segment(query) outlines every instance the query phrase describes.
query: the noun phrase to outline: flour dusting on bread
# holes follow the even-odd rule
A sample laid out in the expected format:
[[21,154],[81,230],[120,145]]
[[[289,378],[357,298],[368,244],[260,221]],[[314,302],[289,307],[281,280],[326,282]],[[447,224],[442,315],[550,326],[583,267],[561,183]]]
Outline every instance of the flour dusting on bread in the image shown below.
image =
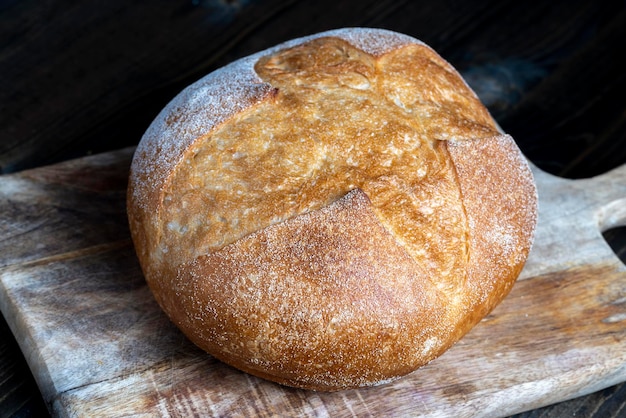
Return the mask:
[[131,232],[146,279],[164,310],[189,338],[214,356],[247,372],[287,385],[318,390],[334,390],[379,384],[403,376],[440,355],[492,310],[510,290],[528,255],[536,221],[536,193],[529,167],[511,137],[501,134],[487,110],[453,67],[418,39],[379,29],[348,28],[296,39],[242,59],[212,73],[185,89],[160,113],[144,135],[132,163],[128,199]]

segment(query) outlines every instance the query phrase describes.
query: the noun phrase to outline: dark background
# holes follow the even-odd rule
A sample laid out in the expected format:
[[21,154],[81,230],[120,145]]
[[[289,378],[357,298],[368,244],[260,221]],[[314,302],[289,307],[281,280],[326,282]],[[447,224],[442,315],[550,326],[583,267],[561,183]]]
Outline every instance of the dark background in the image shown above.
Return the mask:
[[[543,170],[568,178],[590,177],[626,163],[626,72],[617,64],[626,54],[626,1],[462,1],[458,0],[412,1],[281,1],[223,0],[67,1],[0,0],[0,173],[10,173],[90,154],[136,145],[147,126],[165,104],[184,87],[209,72],[233,60],[289,39],[329,29],[353,26],[381,27],[409,34],[429,44],[458,69],[483,100],[501,126],[515,138],[525,155]],[[45,406],[5,320],[0,317],[0,417],[46,416]],[[622,384],[591,395],[527,413],[523,417],[591,416],[598,417],[626,415],[626,384]],[[605,237],[622,259],[626,258],[626,227],[606,231]]]

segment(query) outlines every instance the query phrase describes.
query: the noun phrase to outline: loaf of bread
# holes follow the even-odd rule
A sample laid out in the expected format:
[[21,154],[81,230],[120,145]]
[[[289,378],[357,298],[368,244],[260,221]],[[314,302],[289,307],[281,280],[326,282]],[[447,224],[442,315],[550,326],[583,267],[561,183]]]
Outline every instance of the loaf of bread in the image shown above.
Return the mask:
[[204,77],[180,93],[155,119],[138,145],[131,168],[128,197],[129,224],[140,263],[154,296],[167,315],[195,344],[222,361],[251,374],[294,387],[328,391],[380,384],[404,376],[439,356],[489,313],[509,292],[527,259],[536,223],[536,191],[528,165],[511,137],[500,132],[486,109],[456,71],[430,48],[412,37],[382,30],[349,28],[294,40],[235,62]]

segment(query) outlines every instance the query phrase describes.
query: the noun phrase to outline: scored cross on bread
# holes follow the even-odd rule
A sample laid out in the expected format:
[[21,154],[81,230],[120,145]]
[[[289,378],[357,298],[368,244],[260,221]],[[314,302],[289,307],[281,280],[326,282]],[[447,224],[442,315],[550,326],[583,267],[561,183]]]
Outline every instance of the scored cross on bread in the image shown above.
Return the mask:
[[214,356],[249,373],[292,386],[321,390],[334,390],[377,384],[403,376],[443,353],[501,301],[510,290],[528,255],[536,221],[536,193],[529,167],[511,137],[500,133],[488,112],[457,72],[429,47],[412,38],[383,30],[343,29],[296,40],[243,59],[205,77],[178,95],[155,120],[140,143],[132,166],[128,202],[131,231],[144,274],[160,305],[191,340]]

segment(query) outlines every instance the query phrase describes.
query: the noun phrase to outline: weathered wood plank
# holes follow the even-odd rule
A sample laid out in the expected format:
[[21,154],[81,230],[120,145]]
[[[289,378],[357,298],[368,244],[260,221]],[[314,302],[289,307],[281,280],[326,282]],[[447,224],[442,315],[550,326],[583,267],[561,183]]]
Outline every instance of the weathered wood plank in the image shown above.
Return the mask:
[[31,261],[117,240],[126,240],[129,236],[126,213],[125,196],[128,179],[128,170],[133,149],[125,149],[91,158],[73,160],[35,170],[25,171],[18,175],[5,178],[0,182],[0,267]]
[[[140,416],[184,416],[200,412],[233,416],[283,414],[342,416],[346,411],[372,416],[412,414],[416,411],[426,415],[502,416],[586,394],[626,380],[626,269],[602,238],[601,229],[625,224],[626,166],[591,180],[563,180],[535,170],[541,200],[537,241],[525,271],[507,299],[451,350],[425,367],[392,384],[374,388],[334,393],[316,393],[286,388],[247,375],[221,363],[197,349],[167,319],[155,303],[144,282],[130,242],[124,214],[125,181],[132,149],[128,149],[2,177],[0,184],[0,210],[11,209],[0,225],[0,234],[27,247],[43,243],[39,250],[26,251],[6,245],[0,255],[0,306],[19,342],[51,410],[58,416],[116,415],[123,412]],[[35,207],[41,216],[22,216]],[[69,236],[54,247],[56,236]]]

